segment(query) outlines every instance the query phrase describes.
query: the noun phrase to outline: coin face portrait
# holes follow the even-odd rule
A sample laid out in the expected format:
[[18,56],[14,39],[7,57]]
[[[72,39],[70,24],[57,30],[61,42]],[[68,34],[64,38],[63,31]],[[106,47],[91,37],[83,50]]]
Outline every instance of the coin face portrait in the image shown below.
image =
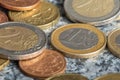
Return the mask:
[[80,28],[72,28],[74,29],[69,29],[61,33],[59,38],[61,43],[67,47],[78,50],[88,49],[93,47],[93,46],[97,45],[98,41],[98,39],[97,35],[93,32],[89,30]]
[[23,51],[31,48],[35,46],[38,42],[38,37],[36,33],[29,29],[22,27],[16,26],[18,27],[11,27],[1,28],[0,31],[0,47],[4,49],[18,51]]
[[112,12],[112,10],[113,10],[115,5],[114,0],[73,0],[72,5],[73,9],[79,14],[86,17],[100,17],[105,16]]

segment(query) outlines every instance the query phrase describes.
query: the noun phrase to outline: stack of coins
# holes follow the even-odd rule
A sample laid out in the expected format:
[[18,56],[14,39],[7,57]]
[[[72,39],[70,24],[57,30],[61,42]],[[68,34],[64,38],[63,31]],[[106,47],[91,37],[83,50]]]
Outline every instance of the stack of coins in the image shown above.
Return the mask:
[[59,20],[60,14],[58,8],[52,4],[44,1],[38,0],[32,0],[34,1],[28,0],[11,0],[13,1],[9,0],[1,0],[1,6],[2,6],[7,9],[9,10],[8,13],[10,20],[17,22],[22,22],[37,26],[38,27],[41,29],[46,30],[44,31],[49,30],[50,30],[54,28],[54,26]]
[[97,26],[99,26],[107,24],[113,21],[119,16],[120,12],[120,0],[65,0],[64,5],[64,9],[65,7],[66,14],[70,20],[71,19],[74,22],[81,22],[91,24]]

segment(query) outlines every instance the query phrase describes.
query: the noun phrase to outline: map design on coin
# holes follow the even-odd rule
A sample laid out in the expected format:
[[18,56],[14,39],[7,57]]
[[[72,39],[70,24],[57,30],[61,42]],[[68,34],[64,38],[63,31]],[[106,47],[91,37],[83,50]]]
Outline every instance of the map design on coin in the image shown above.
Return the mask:
[[60,41],[63,45],[72,49],[80,50],[79,49],[81,50],[86,49],[88,49],[94,47],[96,44],[97,46],[98,40],[98,39],[97,35],[93,32],[89,30],[80,28],[72,28],[74,29],[69,29],[61,33],[59,37]]
[[36,33],[31,30],[23,27],[16,26],[18,27],[11,27],[1,28],[0,31],[0,47],[4,49],[17,51],[21,51],[29,49],[35,46],[38,42],[38,36],[35,34]]
[[79,14],[86,17],[101,17],[107,15],[111,12],[113,11],[111,10],[113,10],[115,5],[114,4],[114,0],[73,0],[72,5],[75,11]]

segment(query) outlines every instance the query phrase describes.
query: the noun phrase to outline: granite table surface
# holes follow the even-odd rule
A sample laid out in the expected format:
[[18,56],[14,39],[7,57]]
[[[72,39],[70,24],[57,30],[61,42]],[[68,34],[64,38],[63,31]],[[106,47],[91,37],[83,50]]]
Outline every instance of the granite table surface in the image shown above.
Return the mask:
[[[82,59],[76,59],[66,58],[67,64],[66,73],[76,73],[81,74],[89,78],[89,80],[92,80],[97,77],[105,74],[111,73],[115,73],[120,72],[120,59],[116,57],[106,48],[103,53],[102,53],[97,57],[84,60]],[[11,61],[9,65],[8,66],[3,69],[5,70],[0,71],[0,80],[37,80],[35,79],[34,79],[25,75],[21,72],[19,68],[18,63],[17,61]],[[61,15],[60,19],[58,23],[54,28],[60,27],[60,26],[72,23],[65,15],[63,7],[63,0],[47,0],[50,2],[58,6],[60,10],[61,14]],[[120,21],[115,21],[111,23],[110,24],[98,27],[97,28],[103,31],[106,35],[107,37],[108,33],[117,28],[120,28]],[[48,31],[48,37],[50,36],[49,34],[53,31]],[[50,45],[50,43],[47,44]]]

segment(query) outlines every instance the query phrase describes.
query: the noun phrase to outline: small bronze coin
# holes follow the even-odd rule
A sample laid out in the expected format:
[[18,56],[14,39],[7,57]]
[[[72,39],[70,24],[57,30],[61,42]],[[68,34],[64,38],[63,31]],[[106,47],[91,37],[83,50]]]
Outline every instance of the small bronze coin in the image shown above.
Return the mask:
[[59,75],[58,75],[51,77],[45,80],[89,80],[87,78],[81,75],[77,74],[61,74]]
[[114,73],[106,75],[96,78],[95,80],[120,80],[120,73]]
[[22,61],[19,62],[19,65],[22,71],[26,73],[28,75],[34,77],[40,78],[44,79],[42,78],[47,78],[54,75],[55,74],[57,74],[64,73],[66,66],[66,62],[64,57],[58,52],[51,50],[45,49],[47,50],[44,50],[42,54],[39,56],[33,59]]
[[4,12],[0,11],[0,23],[3,23],[8,21],[8,17],[7,16]]
[[33,9],[39,5],[40,0],[31,0],[33,1],[29,0],[2,0],[0,1],[1,5],[2,6],[10,10],[22,11],[29,10]]

